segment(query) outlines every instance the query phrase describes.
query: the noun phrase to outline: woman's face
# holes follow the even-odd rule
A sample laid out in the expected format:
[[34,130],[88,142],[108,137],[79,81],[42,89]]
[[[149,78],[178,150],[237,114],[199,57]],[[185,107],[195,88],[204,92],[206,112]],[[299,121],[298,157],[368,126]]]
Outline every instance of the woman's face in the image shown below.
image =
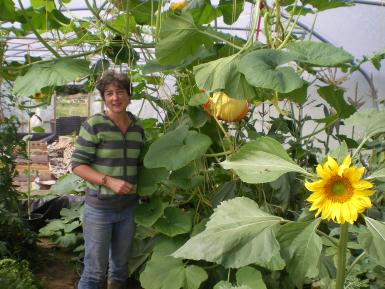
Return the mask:
[[106,88],[104,92],[104,100],[105,104],[108,108],[111,113],[115,113],[119,114],[120,113],[125,112],[127,107],[130,102],[130,97],[125,89],[120,88],[114,84],[111,84],[106,86]]

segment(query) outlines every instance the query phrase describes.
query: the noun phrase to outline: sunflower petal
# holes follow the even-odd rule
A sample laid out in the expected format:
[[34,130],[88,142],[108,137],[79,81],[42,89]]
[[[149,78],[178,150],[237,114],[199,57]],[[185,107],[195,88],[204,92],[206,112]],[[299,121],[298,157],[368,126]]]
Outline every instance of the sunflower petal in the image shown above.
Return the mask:
[[346,169],[350,167],[351,163],[351,159],[350,155],[347,155],[340,166],[338,170],[338,175],[341,176],[343,175],[343,173]]

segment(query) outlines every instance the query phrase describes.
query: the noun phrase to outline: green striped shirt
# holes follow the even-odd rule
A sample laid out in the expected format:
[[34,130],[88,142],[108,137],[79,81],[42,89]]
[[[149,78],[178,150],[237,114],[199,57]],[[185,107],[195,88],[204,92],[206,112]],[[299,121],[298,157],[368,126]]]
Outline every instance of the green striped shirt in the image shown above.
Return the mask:
[[128,112],[128,114],[132,122],[125,133],[122,133],[118,127],[103,112],[90,117],[83,123],[75,144],[75,150],[72,156],[72,168],[82,165],[87,165],[99,172],[107,175],[127,181],[134,185],[134,191],[127,195],[118,195],[106,187],[87,182],[86,197],[86,203],[94,207],[105,208],[123,207],[137,201],[138,197],[136,194],[137,170],[141,149],[143,145],[144,135],[143,128],[137,124],[134,116]]

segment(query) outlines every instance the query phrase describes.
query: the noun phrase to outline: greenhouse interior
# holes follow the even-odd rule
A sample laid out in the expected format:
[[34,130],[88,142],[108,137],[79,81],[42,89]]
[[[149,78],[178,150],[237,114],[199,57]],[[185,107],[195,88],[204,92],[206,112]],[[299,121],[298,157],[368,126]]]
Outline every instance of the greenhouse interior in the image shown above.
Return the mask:
[[385,289],[385,143],[385,24],[385,0],[0,0],[0,289]]

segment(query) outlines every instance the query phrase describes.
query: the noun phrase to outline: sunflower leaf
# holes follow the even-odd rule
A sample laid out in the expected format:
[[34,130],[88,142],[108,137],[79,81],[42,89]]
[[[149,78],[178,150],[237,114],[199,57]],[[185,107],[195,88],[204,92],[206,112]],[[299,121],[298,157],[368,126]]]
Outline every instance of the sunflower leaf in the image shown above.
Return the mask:
[[321,219],[316,219],[315,221],[308,223],[299,222],[286,224],[281,227],[278,235],[278,239],[281,245],[283,258],[286,260],[286,267],[293,282],[298,288],[302,288],[305,277],[314,277],[318,275],[318,261],[320,257],[322,248],[322,239],[316,234],[316,230],[319,224]]
[[282,218],[268,214],[261,210],[255,202],[250,199],[244,197],[240,197],[231,200],[222,202],[215,210],[206,226],[205,230],[189,239],[185,244],[172,254],[172,256],[195,260],[204,260],[221,264],[227,268],[239,268],[251,264],[257,264],[266,267],[276,257],[282,260],[279,254],[279,244],[275,237],[275,231]]
[[364,136],[368,138],[376,134],[385,132],[385,111],[379,111],[372,109],[362,112],[357,112],[350,116],[348,119],[344,120],[345,125],[357,126],[364,132]]
[[233,169],[237,175],[241,178],[242,181],[249,183],[262,183],[271,182],[277,179],[282,175],[288,172],[296,172],[304,174],[307,174],[306,170],[299,166],[290,158],[285,150],[279,142],[269,137],[261,137],[249,143],[248,143],[241,147],[241,149],[229,157],[229,159],[221,163],[222,167],[226,169]]
[[359,234],[358,239],[359,243],[362,244],[368,255],[378,262],[381,266],[385,267],[385,223],[378,221],[368,217],[364,217],[368,229],[368,233]]
[[372,179],[385,178],[385,168],[380,168],[382,169],[377,170],[371,174],[371,175],[366,178],[368,179]]

